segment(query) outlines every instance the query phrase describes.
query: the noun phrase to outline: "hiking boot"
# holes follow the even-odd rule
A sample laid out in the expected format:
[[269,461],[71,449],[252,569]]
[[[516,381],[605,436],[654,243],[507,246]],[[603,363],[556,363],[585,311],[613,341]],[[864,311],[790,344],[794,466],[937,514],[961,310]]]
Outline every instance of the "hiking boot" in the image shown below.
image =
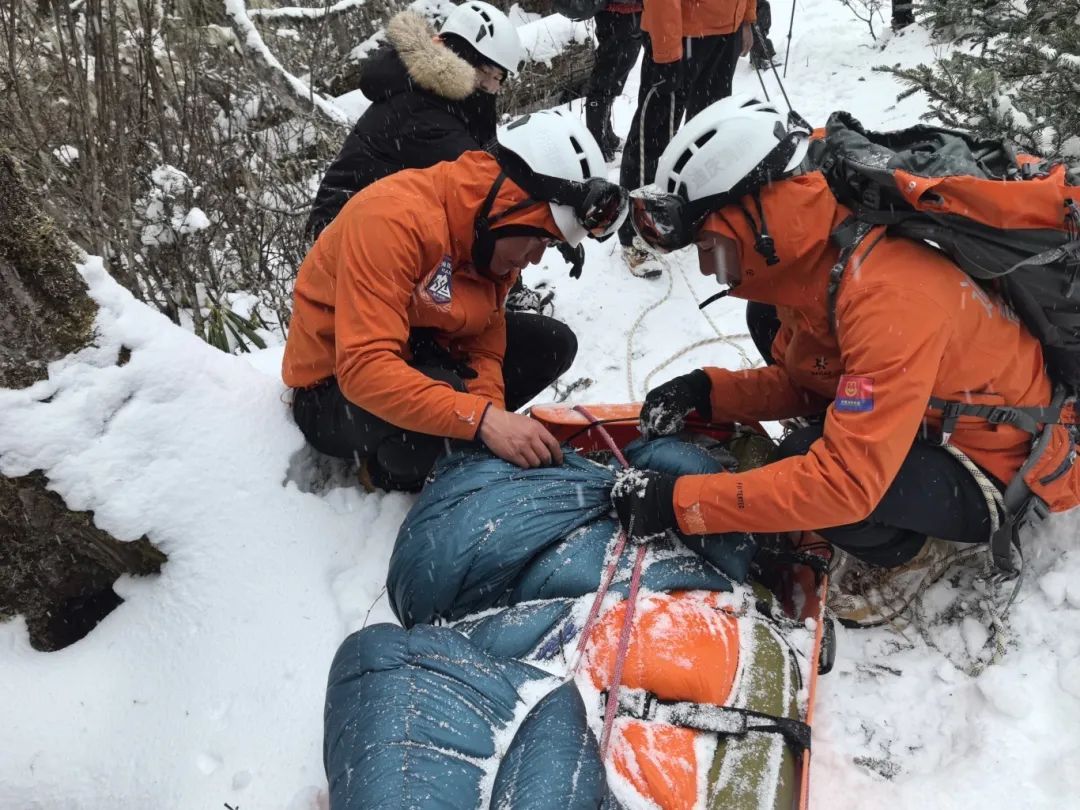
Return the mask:
[[655,256],[648,251],[635,245],[635,244],[621,246],[623,257],[632,275],[639,278],[656,279],[662,275],[662,268]]
[[605,162],[609,163],[613,162],[617,154],[622,149],[623,141],[611,130],[610,125],[605,130],[601,138],[597,139],[603,155]]
[[534,312],[538,314],[552,315],[554,309],[552,301],[555,294],[553,291],[540,288],[532,289],[519,280],[506,296],[505,309],[512,312]]
[[909,562],[890,568],[870,565],[846,553],[837,551],[830,579],[827,605],[841,623],[849,627],[871,627],[892,621],[908,610],[914,600],[928,587],[942,577],[959,556],[963,547],[943,540],[929,538],[920,551]]

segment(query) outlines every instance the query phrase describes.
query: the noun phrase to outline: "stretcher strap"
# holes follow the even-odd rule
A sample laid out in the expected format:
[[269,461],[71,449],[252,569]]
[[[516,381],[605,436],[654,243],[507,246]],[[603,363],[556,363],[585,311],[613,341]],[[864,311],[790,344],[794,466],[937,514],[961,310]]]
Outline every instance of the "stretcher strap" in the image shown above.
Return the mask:
[[708,703],[663,700],[648,690],[634,689],[621,689],[613,701],[608,693],[603,694],[609,711],[617,705],[617,714],[639,720],[657,722],[720,735],[741,737],[751,732],[775,733],[781,735],[795,754],[811,748],[811,729],[809,725],[793,718],[779,717],[751,710]]

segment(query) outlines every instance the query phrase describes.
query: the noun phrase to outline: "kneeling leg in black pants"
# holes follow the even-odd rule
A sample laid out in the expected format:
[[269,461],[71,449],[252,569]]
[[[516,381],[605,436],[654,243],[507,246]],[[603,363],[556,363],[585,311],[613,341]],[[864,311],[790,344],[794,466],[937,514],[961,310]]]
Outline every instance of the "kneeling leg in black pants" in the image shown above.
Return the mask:
[[[372,459],[373,481],[384,488],[411,491],[418,490],[437,459],[448,449],[446,438],[399,428],[347,400],[334,378],[310,389],[298,389],[294,392],[293,411],[295,420],[308,442],[318,451],[336,457],[355,460]],[[577,350],[576,336],[566,325],[550,317],[528,313],[507,312],[507,344],[503,366],[506,406],[508,410],[517,410],[546,388],[571,366]],[[434,365],[417,365],[417,370],[460,391],[466,390],[465,382],[454,370]]]
[[[991,525],[989,509],[986,498],[971,473],[943,447],[916,439],[893,482],[880,502],[865,520],[849,525],[830,527],[812,527],[831,543],[864,562],[883,567],[893,567],[906,563],[918,553],[929,536],[951,541],[970,543],[988,541]],[[795,431],[783,440],[779,448],[779,457],[784,458],[806,454],[813,442],[822,437],[823,425],[817,424]]]

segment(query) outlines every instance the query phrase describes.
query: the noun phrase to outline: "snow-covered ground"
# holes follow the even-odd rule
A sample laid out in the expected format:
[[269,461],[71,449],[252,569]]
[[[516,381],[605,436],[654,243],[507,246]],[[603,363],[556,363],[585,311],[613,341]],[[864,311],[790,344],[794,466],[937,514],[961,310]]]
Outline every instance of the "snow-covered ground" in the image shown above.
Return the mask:
[[[394,536],[412,498],[402,495],[367,495],[334,479],[310,492],[312,459],[289,416],[278,373],[280,347],[249,358],[224,355],[131,300],[91,259],[83,271],[100,308],[98,345],[54,365],[49,380],[23,391],[0,391],[0,471],[11,476],[41,468],[73,509],[93,509],[99,526],[125,540],[147,534],[170,558],[160,577],[116,583],[125,602],[84,640],[58,653],[33,652],[21,619],[0,625],[0,809],[222,808],[316,810],[327,802],[321,759],[322,703],[328,664],[340,640],[366,622],[393,619],[380,593]],[[1000,663],[971,679],[911,631],[839,631],[837,670],[820,681],[816,714],[813,808],[1059,808],[1080,802],[1080,730],[1080,556],[1075,519],[1065,518],[1037,543],[1012,618],[1017,643]],[[579,333],[582,352],[564,382],[587,377],[594,382],[573,396],[580,401],[620,401],[640,397],[648,385],[703,364],[732,365],[758,363],[737,302],[718,302],[701,317],[694,304],[715,289],[696,273],[691,257],[677,257],[659,282],[635,279],[621,266],[612,242],[590,245],[584,278],[570,281],[556,255],[525,278],[557,287],[557,313]],[[897,85],[874,65],[928,61],[934,52],[926,33],[917,29],[877,44],[836,0],[803,0],[798,8],[786,89],[800,113],[818,125],[832,109],[846,108],[874,128],[913,123],[926,104],[918,96],[896,104]],[[637,85],[634,77],[616,108],[616,130],[626,133]],[[791,2],[776,0],[774,40],[782,53]],[[745,61],[736,76],[737,90],[760,87]],[[132,350],[130,363],[115,365],[121,345]]]

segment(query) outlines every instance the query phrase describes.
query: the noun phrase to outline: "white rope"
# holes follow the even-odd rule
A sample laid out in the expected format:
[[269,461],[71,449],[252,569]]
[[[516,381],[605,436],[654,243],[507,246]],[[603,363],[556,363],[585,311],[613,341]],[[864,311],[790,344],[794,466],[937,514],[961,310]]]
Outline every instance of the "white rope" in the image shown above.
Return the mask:
[[670,266],[666,259],[658,257],[659,264],[669,272],[665,273],[668,282],[666,291],[658,300],[642,309],[627,334],[626,349],[626,369],[629,400],[635,400],[639,397],[635,392],[633,377],[633,343],[635,334],[647,315],[665,303],[670,297],[673,290],[673,278],[670,271]]
[[999,489],[975,463],[957,447],[947,443],[943,447],[966,468],[978,485],[986,501],[991,524],[990,533],[990,539],[997,532],[1006,513],[1003,496]]
[[742,333],[731,335],[724,334],[719,326],[705,310],[699,310],[714,333],[715,337],[703,339],[690,343],[662,361],[644,376],[643,383],[644,389],[640,394],[635,391],[633,369],[633,342],[638,329],[649,314],[669,300],[673,291],[673,267],[677,269],[690,295],[691,300],[695,299],[696,293],[680,263],[663,256],[655,256],[667,278],[668,284],[664,293],[658,300],[647,306],[640,312],[627,334],[626,355],[627,383],[630,400],[634,400],[647,393],[653,377],[679,359],[697,349],[714,344],[722,344],[730,346],[736,350],[741,357],[744,369],[756,365],[738,341],[748,339],[750,334]]

